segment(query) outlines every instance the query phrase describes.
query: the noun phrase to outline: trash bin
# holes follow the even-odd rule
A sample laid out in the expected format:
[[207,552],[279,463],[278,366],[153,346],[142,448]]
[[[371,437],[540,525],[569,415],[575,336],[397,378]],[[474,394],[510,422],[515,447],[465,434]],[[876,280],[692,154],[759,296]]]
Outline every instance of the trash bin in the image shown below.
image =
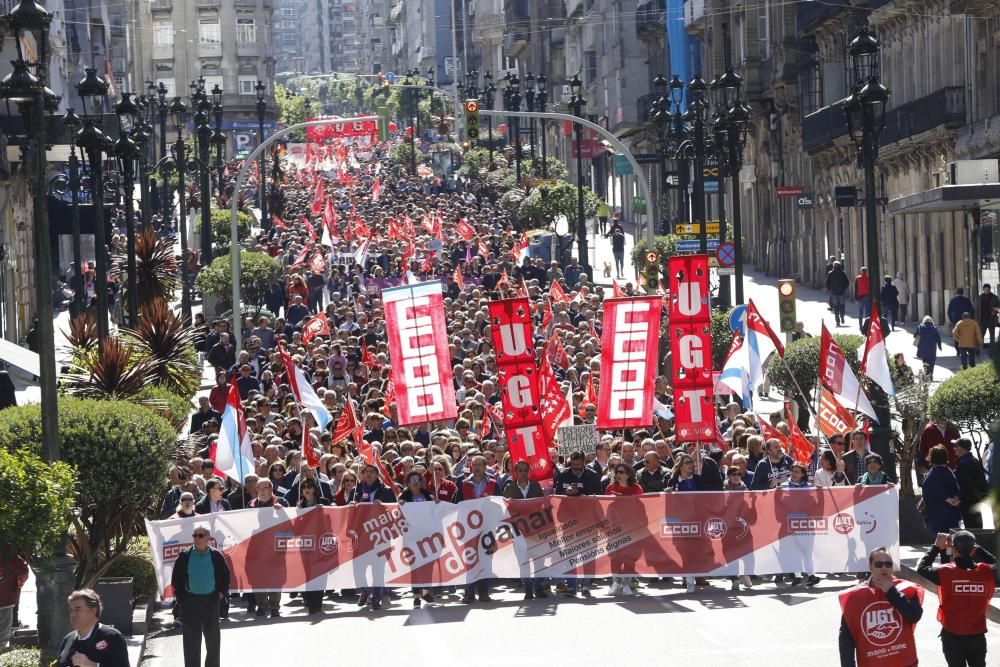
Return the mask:
[[108,578],[100,579],[94,586],[94,590],[100,595],[102,603],[102,612],[100,622],[114,627],[127,636],[131,636],[133,632],[132,623],[132,604],[134,588],[132,577]]

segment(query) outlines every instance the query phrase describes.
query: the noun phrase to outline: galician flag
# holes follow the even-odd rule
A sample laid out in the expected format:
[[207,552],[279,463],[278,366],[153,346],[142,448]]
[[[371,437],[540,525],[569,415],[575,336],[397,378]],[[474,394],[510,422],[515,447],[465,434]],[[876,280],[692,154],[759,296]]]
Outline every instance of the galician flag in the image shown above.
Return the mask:
[[764,381],[764,365],[768,357],[773,353],[777,353],[780,357],[784,357],[784,347],[780,340],[760,314],[752,300],[748,300],[748,305],[746,317],[745,336],[743,344],[747,349],[747,364],[748,378],[750,389],[760,386]]
[[304,409],[308,409],[313,416],[321,430],[325,430],[332,420],[332,415],[320,399],[300,368],[294,362],[288,354],[283,345],[279,345],[279,352],[287,374],[290,386],[297,403]]
[[878,310],[877,302],[873,302],[868,335],[865,346],[863,351],[859,350],[859,356],[861,360],[861,372],[867,376],[890,396],[896,396],[887,359],[885,341]]
[[819,375],[822,385],[829,390],[844,407],[863,413],[878,422],[874,409],[840,348],[824,324],[822,330],[819,371]]
[[243,484],[247,476],[256,473],[251,441],[237,385],[234,381],[230,387],[215,450],[216,455],[215,469]]
[[750,382],[750,362],[749,347],[739,333],[735,334],[721,372],[717,384],[726,387],[741,398],[744,410],[752,410],[752,400],[753,388]]

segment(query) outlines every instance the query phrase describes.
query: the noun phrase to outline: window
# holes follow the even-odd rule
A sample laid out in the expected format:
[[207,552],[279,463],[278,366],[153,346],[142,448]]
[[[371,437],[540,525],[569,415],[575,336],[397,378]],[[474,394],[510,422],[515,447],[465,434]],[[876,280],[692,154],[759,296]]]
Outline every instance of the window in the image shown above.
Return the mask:
[[224,90],[223,76],[219,75],[214,75],[212,76],[205,76],[205,88],[206,92],[210,94],[216,85],[218,85],[220,89]]
[[767,1],[765,0],[764,5],[758,17],[758,31],[759,57],[761,61],[767,60],[770,56],[769,41],[769,7]]
[[201,44],[206,45],[217,45],[221,44],[221,32],[220,23],[218,18],[201,19],[199,23],[199,39]]
[[174,30],[171,21],[153,21],[153,46],[169,46],[173,45],[174,37]]
[[800,68],[800,94],[801,98],[800,105],[802,117],[822,109],[823,103],[822,70],[816,53],[803,55],[803,62]]
[[257,80],[254,76],[240,76],[238,82],[240,95],[251,95],[256,96],[256,92],[255,88]]
[[281,17],[294,17],[294,8],[288,7],[281,7]]
[[256,29],[255,20],[252,18],[237,18],[237,43],[256,43]]
[[283,44],[295,44],[297,39],[297,35],[293,34],[285,33],[281,35]]
[[176,90],[175,78],[160,78],[156,80],[157,87],[161,83],[163,84],[167,91],[166,95],[169,99],[177,95]]

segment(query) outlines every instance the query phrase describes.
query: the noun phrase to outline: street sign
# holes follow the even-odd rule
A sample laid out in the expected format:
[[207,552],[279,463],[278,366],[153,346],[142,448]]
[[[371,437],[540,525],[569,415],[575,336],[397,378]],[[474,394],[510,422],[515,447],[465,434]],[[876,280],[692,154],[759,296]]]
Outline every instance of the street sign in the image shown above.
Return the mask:
[[[679,253],[696,253],[701,251],[701,244],[699,240],[683,240],[676,243],[676,251]],[[716,250],[719,246],[720,242],[716,239],[709,239],[707,242],[707,248],[710,252]]]
[[614,171],[616,176],[633,175],[634,171],[631,164],[628,160],[625,155],[616,155],[614,157]]
[[814,206],[813,196],[811,192],[806,192],[799,196],[796,201],[798,209],[812,209]]
[[791,197],[801,195],[805,189],[801,186],[776,186],[776,195],[779,197]]
[[720,243],[716,249],[716,255],[720,267],[729,267],[735,265],[736,253],[736,249],[734,243],[726,241],[728,242]]
[[707,194],[714,194],[718,193],[720,189],[718,180],[704,179],[704,192]]
[[718,275],[723,276],[731,276],[735,274],[735,268],[731,266],[729,267],[718,267]]
[[[747,305],[737,305],[730,313],[728,321],[730,330],[743,336],[746,321]],[[722,270],[720,269],[720,275]]]
[[857,188],[853,186],[837,186],[834,191],[835,203],[838,208],[853,207],[857,205]]
[[633,155],[634,158],[638,164],[660,164],[663,160],[663,156],[653,153],[641,153]]
[[[700,233],[701,229],[701,223],[679,223],[675,225],[675,234],[688,234],[695,235]],[[719,221],[708,221],[706,228],[706,232],[711,235],[717,235],[720,231],[720,226]]]
[[644,213],[646,210],[646,203],[644,198],[640,196],[635,196],[633,200],[633,207],[637,213]]
[[666,171],[665,174],[664,179],[666,187],[670,189],[676,189],[680,187],[680,177],[679,172],[675,171]]
[[579,144],[574,140],[572,143],[572,157],[576,159],[578,151],[578,145],[583,149],[579,151],[581,159],[593,159],[599,156],[605,151],[605,147],[603,143],[599,141],[589,139],[585,139]]

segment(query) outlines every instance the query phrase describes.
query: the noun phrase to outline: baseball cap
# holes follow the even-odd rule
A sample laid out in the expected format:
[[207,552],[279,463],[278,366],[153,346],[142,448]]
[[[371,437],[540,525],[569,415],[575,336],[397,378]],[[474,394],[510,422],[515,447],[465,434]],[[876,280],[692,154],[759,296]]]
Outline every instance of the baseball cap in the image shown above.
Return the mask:
[[973,445],[971,439],[966,437],[961,437],[956,439],[951,440],[951,444],[961,447],[967,451],[973,451]]

